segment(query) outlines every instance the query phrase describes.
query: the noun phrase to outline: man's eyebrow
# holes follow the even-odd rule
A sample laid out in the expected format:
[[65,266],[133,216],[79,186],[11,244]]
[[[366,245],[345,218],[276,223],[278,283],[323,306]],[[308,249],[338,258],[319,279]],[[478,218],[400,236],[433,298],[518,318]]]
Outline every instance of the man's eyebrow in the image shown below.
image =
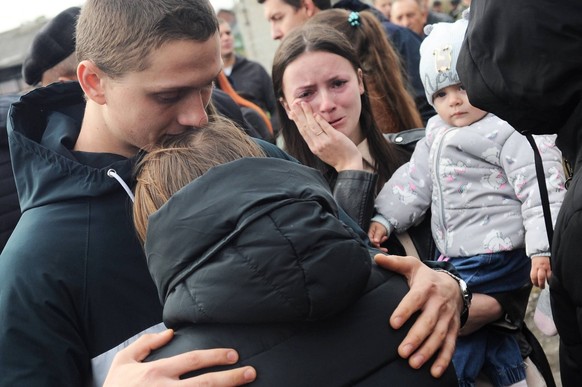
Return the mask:
[[213,84],[222,69],[222,67],[207,83],[193,87],[191,86],[178,85],[174,86],[162,86],[154,88],[149,90],[150,93],[161,93],[165,92],[185,90],[196,89],[201,89],[209,86]]

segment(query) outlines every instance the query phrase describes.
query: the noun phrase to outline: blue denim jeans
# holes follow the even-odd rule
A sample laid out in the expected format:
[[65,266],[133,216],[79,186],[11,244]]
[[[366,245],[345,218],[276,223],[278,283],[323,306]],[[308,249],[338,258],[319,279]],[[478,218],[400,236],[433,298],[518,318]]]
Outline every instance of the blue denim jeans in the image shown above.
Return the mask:
[[453,357],[453,361],[460,387],[473,387],[477,377],[482,370],[487,375],[494,386],[508,386],[525,379],[525,368],[517,340],[512,336],[485,327],[468,336],[459,336],[457,340],[457,346]]
[[468,257],[452,257],[447,259],[457,270],[473,293],[483,293],[487,294],[505,292],[521,288],[530,281],[531,260],[525,253],[524,249],[511,250],[512,251],[484,254]]
[[[482,369],[495,386],[505,386],[513,384],[525,379],[525,368],[517,340],[511,334],[507,334],[484,327],[484,328],[468,336],[459,337],[453,359],[460,387],[474,386],[475,379]],[[453,264],[472,292],[488,294],[511,291],[520,288],[530,281],[531,260],[522,249],[512,251],[484,254],[470,257],[444,258]]]

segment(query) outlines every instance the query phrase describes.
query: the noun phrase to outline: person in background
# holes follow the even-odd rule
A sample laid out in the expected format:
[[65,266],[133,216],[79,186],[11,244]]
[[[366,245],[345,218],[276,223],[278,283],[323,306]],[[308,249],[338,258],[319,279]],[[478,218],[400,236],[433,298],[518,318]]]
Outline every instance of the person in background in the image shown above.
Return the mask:
[[265,112],[257,105],[239,95],[234,89],[223,70],[218,75],[215,81],[215,85],[216,87],[213,92],[213,99],[217,90],[222,91],[236,103],[243,116],[245,121],[249,123],[251,127],[255,130],[256,134],[251,136],[271,142],[274,142],[275,138],[273,129],[271,123],[271,121]]
[[[373,7],[359,0],[340,0],[334,4],[334,8],[340,8],[358,12],[368,9],[378,17],[388,38],[400,56],[407,76],[407,81],[415,100],[416,104],[424,123],[435,114],[434,109],[425,101],[424,92],[418,71],[420,39],[416,34],[406,28],[398,26],[392,23]],[[327,0],[257,0],[263,5],[265,17],[271,26],[272,38],[276,40],[281,39],[292,30],[302,25],[309,19],[320,11],[331,8],[331,2]]]
[[392,0],[374,0],[373,5],[373,6],[385,16],[387,20],[390,20],[390,13]]
[[434,0],[432,3],[431,7],[430,5],[430,10],[433,12],[439,13],[443,13],[443,6],[442,1],[438,0]]
[[356,12],[339,9],[331,9],[320,12],[310,19],[308,23],[332,26],[345,35],[354,47],[359,57],[363,74],[363,79],[371,105],[372,113],[377,126],[383,133],[395,133],[410,129],[423,127],[423,123],[412,96],[406,87],[406,77],[403,71],[400,59],[387,39],[381,39],[382,33],[382,27],[374,15],[368,11]]
[[[421,72],[424,78],[427,99],[434,104],[438,115],[429,121],[426,138],[419,142],[409,163],[401,167],[386,184],[376,199],[377,216],[373,219],[369,235],[372,242],[377,245],[392,232],[407,230],[430,207],[432,215],[432,235],[441,254],[438,260],[446,260],[455,266],[473,292],[488,295],[517,291],[531,282],[542,289],[551,274],[549,259],[550,243],[546,235],[541,196],[537,182],[533,153],[526,138],[501,119],[471,105],[455,68],[468,22],[464,18],[454,23],[439,23],[431,26],[428,35],[421,45]],[[453,359],[460,386],[474,386],[480,372],[484,370],[495,386],[525,386],[526,371],[517,338],[487,326],[468,335],[459,337]],[[536,139],[546,173],[549,203],[555,214],[561,205],[565,191],[560,152],[554,145],[555,136],[541,136]]]
[[463,11],[468,8],[463,4],[462,4],[461,0],[450,0],[451,8],[449,14],[453,19],[457,20],[461,18]]
[[434,1],[431,5],[431,0],[420,0],[423,8],[427,16],[427,19],[425,25],[435,24],[441,22],[454,22],[455,19],[448,14],[441,11],[436,10],[434,5],[442,7],[442,2],[438,1]]
[[259,106],[269,117],[271,121],[271,132],[278,127],[276,115],[276,101],[273,93],[271,78],[262,65],[236,54],[234,44],[234,40],[231,27],[227,21],[219,18],[219,23],[221,50],[221,55],[224,63],[223,70],[235,91],[242,97]]
[[[76,59],[74,53],[74,31],[76,20],[80,11],[80,7],[71,7],[61,12],[41,28],[35,36],[23,61],[22,74],[26,83],[32,86],[40,86],[62,81],[76,80]],[[18,94],[0,95],[0,187],[0,248],[1,253],[20,217],[20,209],[11,161],[7,134],[6,132],[8,111],[11,104],[22,96]]]
[[433,11],[430,6],[428,0],[393,0],[392,3],[391,17],[393,22],[398,25],[408,28],[417,34],[422,40],[426,36],[424,30],[424,26],[440,22],[454,22],[453,18],[446,14]]
[[[140,151],[149,149],[165,134],[178,134],[206,124],[216,114],[210,102],[214,80],[222,67],[216,14],[208,0],[86,0],[76,27],[77,74],[79,82],[59,82],[32,91],[10,107],[8,133],[22,215],[0,258],[0,386],[28,385],[61,386],[102,385],[112,364],[110,383],[127,386],[178,382],[180,375],[201,367],[236,363],[238,356],[234,350],[195,351],[173,358],[146,363],[141,362],[153,348],[161,346],[173,337],[162,324],[162,308],[129,212],[134,161]],[[438,351],[438,359],[431,368],[434,375],[441,375],[449,364],[460,322],[459,315],[463,306],[458,283],[444,273],[435,272],[411,257],[384,256],[379,263],[406,276],[412,287],[392,315],[391,326],[399,329],[411,315],[423,310],[399,347],[399,354],[417,369]],[[202,375],[185,384],[206,383],[219,386],[239,385],[253,381],[257,375],[251,366]],[[291,159],[274,145],[255,139],[268,156]]]
[[397,25],[407,28],[414,32],[423,40],[425,36],[423,29],[427,21],[427,15],[422,6],[420,0],[392,0],[391,15],[391,21]]
[[77,60],[75,54],[75,24],[80,12],[80,7],[70,7],[57,15],[41,28],[35,36],[23,62],[22,69],[23,77],[26,83],[32,86],[45,86],[51,83],[64,81],[77,80],[76,76]]

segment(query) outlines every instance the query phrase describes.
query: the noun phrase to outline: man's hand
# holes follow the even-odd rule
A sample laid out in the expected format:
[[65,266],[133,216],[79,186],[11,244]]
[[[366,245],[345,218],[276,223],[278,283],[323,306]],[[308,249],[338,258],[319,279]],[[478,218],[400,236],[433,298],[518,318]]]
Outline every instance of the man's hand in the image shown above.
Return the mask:
[[409,358],[409,363],[412,368],[418,369],[434,354],[439,351],[437,358],[431,368],[431,374],[435,377],[440,377],[448,366],[451,361],[460,327],[460,315],[464,305],[458,283],[445,273],[432,270],[415,257],[377,254],[375,258],[376,263],[384,268],[398,273],[406,277],[410,287],[409,291],[399,304],[390,319],[390,324],[395,329],[399,329],[416,311],[422,311],[398,349],[399,355],[404,358]]
[[243,367],[226,371],[209,373],[189,379],[180,380],[180,376],[191,371],[218,365],[233,364],[238,360],[238,354],[231,349],[196,350],[171,357],[150,362],[142,363],[152,350],[159,348],[168,343],[173,338],[173,330],[167,330],[158,334],[148,334],[144,335],[124,349],[116,354],[103,387],[152,386],[203,386],[226,387],[243,385],[254,381],[256,377],[256,371],[251,367]]

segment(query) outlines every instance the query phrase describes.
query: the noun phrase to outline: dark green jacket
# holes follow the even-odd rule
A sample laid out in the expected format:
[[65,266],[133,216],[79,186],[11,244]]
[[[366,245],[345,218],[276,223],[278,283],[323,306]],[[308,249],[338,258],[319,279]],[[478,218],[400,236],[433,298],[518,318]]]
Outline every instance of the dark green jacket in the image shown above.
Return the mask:
[[[135,234],[131,214],[131,201],[121,185],[106,173],[112,168],[131,188],[133,160],[112,154],[72,152],[80,128],[85,105],[82,91],[77,83],[53,85],[30,92],[14,105],[8,120],[8,133],[16,182],[23,214],[0,258],[0,386],[86,386],[92,379],[96,385],[102,382],[113,357],[126,341],[149,329],[162,330],[162,310],[155,286],[149,274],[142,248]],[[269,155],[285,157],[284,153],[272,145],[259,141]]]

